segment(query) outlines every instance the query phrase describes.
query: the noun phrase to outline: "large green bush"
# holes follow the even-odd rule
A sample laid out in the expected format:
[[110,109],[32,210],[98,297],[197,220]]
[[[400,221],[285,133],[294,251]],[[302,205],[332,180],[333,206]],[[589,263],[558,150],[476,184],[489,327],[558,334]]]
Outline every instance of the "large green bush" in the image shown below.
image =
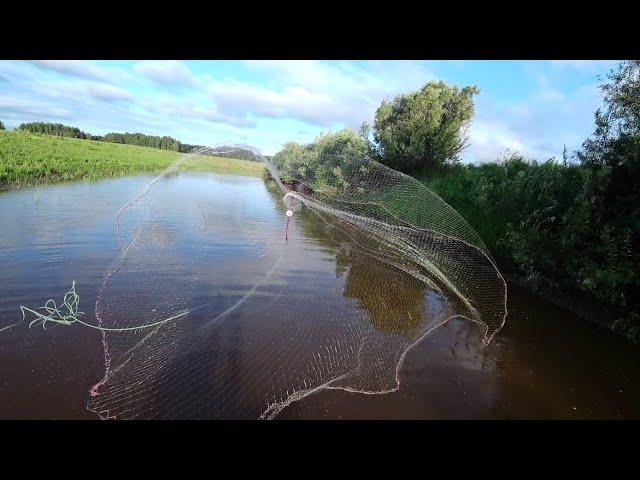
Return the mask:
[[321,135],[311,144],[303,145],[293,142],[286,144],[284,148],[273,157],[272,161],[278,170],[280,176],[284,182],[294,185],[298,183],[303,183],[309,188],[316,191],[322,190],[343,191],[351,186],[348,179],[352,177],[350,170],[355,163],[353,162],[362,158],[367,154],[367,143],[356,131],[345,129],[334,133]]
[[[610,325],[636,340],[640,340],[638,289],[638,266],[640,262],[637,239],[638,201],[632,208],[634,214],[615,210],[614,204],[605,201],[612,171],[603,169],[596,170],[577,164],[564,166],[554,161],[539,163],[515,156],[504,162],[448,168],[447,172],[424,182],[456,209],[477,231],[502,264],[520,272],[532,288],[550,295],[560,295],[566,298],[588,297],[605,308],[615,321]],[[635,228],[630,224],[635,216]]]

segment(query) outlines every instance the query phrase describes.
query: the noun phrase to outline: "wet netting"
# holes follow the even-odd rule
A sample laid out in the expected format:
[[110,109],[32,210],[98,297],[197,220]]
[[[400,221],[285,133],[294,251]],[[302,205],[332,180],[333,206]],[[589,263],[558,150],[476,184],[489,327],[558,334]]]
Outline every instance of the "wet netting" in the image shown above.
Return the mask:
[[[367,158],[336,155],[293,162],[264,157],[244,146],[201,149],[180,158],[117,212],[115,229],[122,250],[106,273],[95,303],[95,328],[100,331],[104,354],[104,374],[90,390],[87,408],[104,419],[159,418],[272,419],[290,404],[327,388],[370,394],[391,393],[400,387],[400,371],[407,352],[433,330],[456,316],[476,322],[486,345],[503,325],[506,317],[506,285],[492,257],[476,233],[456,211],[418,181]],[[59,308],[42,313],[72,323],[79,306],[75,289]],[[259,164],[265,167],[262,177],[245,186],[242,167],[254,172]],[[235,174],[206,177],[208,169]],[[324,274],[328,257],[337,271]],[[262,194],[247,195],[253,187]],[[264,208],[276,215],[264,215]]]

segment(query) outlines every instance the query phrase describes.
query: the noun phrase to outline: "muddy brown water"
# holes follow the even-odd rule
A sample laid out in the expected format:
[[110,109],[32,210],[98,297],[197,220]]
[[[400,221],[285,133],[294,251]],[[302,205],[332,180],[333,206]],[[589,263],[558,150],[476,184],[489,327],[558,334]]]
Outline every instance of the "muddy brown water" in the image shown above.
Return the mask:
[[[314,336],[321,336],[326,345],[346,345],[350,338],[335,319],[366,317],[366,328],[383,335],[400,337],[414,331],[437,310],[447,309],[446,300],[409,276],[375,260],[357,254],[313,213],[303,209],[292,218],[283,258],[270,278],[229,315],[227,330],[211,331],[196,355],[173,362],[181,353],[181,331],[176,331],[161,363],[130,363],[128,375],[136,377],[133,399],[141,418],[220,418],[238,402],[258,401],[291,370],[305,371],[305,349],[314,349]],[[509,285],[507,324],[485,349],[477,325],[456,318],[433,331],[408,352],[399,372],[400,386],[396,392],[372,395],[336,390],[320,390],[284,407],[275,419],[610,419],[640,418],[640,348],[584,322],[514,285]],[[170,286],[180,282],[173,259],[198,270],[186,295],[197,304],[215,293],[218,312],[242,299],[276,259],[286,219],[280,193],[257,178],[201,173],[183,173],[163,179],[157,186],[167,197],[155,208],[165,216],[164,229],[149,230],[153,242],[172,246],[171,254],[150,265],[144,256],[134,257],[142,268],[131,270],[132,274],[154,267],[162,281],[148,281],[154,295],[137,299],[135,276],[108,291],[114,317],[133,316],[158,298],[170,301],[179,296]],[[151,177],[131,177],[26,188],[0,193],[0,328],[20,321],[20,305],[39,307],[50,297],[59,301],[75,279],[86,321],[96,325],[95,307],[98,291],[120,253],[122,239],[115,234],[115,216],[121,205],[141,192]],[[28,329],[24,323],[0,332],[0,419],[96,419],[101,417],[87,408],[91,389],[105,375],[105,358],[101,333],[78,325]],[[180,399],[180,391],[163,387],[169,377],[195,379],[184,388],[202,393],[198,402]],[[225,379],[212,387],[198,369],[198,362],[202,368],[224,362]],[[124,239],[148,212],[140,208],[121,220]],[[301,323],[294,336],[270,325],[289,321]],[[341,368],[339,355],[318,368]],[[261,338],[267,338],[278,349],[258,348]],[[414,325],[392,320],[406,311]],[[216,314],[212,306],[193,323]],[[231,405],[223,411],[210,406],[216,401]],[[239,413],[255,414],[248,406]],[[147,409],[137,406],[151,403],[156,407]]]

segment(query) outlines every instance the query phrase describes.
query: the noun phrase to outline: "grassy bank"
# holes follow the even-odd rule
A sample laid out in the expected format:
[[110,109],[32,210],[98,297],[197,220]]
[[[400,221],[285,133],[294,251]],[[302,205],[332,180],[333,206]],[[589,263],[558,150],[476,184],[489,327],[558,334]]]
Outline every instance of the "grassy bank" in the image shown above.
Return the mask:
[[[638,302],[637,253],[633,246],[633,233],[627,222],[612,213],[620,210],[614,197],[601,195],[613,180],[602,176],[608,170],[588,168],[577,164],[565,166],[556,162],[528,162],[517,156],[503,162],[478,165],[453,165],[422,181],[459,212],[476,230],[507,273],[538,293],[636,342],[640,342],[640,306]],[[625,192],[624,186],[616,185],[616,191]]]
[[[82,179],[90,179],[160,171],[168,166],[182,154],[178,152],[145,147],[24,133],[0,131],[0,186],[14,186],[37,183]],[[188,164],[196,170],[258,176],[262,174],[263,168],[260,163],[242,160],[214,157],[203,157]]]

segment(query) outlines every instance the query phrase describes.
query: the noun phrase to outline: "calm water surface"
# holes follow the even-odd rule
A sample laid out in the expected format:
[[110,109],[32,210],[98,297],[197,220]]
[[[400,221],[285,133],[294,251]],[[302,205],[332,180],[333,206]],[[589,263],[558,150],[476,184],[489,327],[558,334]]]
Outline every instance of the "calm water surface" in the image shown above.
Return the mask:
[[[481,419],[524,418],[640,418],[640,349],[583,322],[515,286],[509,286],[508,323],[487,348],[480,348],[481,332],[470,322],[454,319],[434,330],[408,352],[399,372],[400,388],[391,394],[369,395],[330,388],[291,398],[293,392],[305,392],[346,371],[353,373],[331,385],[366,390],[382,390],[395,385],[394,367],[406,344],[456,309],[444,297],[404,273],[361,253],[339,226],[304,209],[293,215],[287,243],[282,238],[286,220],[281,194],[255,177],[185,173],[162,179],[152,193],[122,215],[117,235],[115,220],[119,208],[142,191],[151,178],[143,176],[36,187],[0,193],[0,329],[21,319],[19,306],[39,307],[50,297],[59,301],[75,279],[85,322],[110,326],[140,325],[189,310],[191,314],[152,331],[106,334],[78,325],[28,329],[24,323],[0,332],[0,418],[86,419],[107,418],[255,418],[286,398],[292,399],[275,414],[275,419],[355,418]],[[112,364],[105,384],[105,344]],[[89,393],[97,385],[98,396]]]

